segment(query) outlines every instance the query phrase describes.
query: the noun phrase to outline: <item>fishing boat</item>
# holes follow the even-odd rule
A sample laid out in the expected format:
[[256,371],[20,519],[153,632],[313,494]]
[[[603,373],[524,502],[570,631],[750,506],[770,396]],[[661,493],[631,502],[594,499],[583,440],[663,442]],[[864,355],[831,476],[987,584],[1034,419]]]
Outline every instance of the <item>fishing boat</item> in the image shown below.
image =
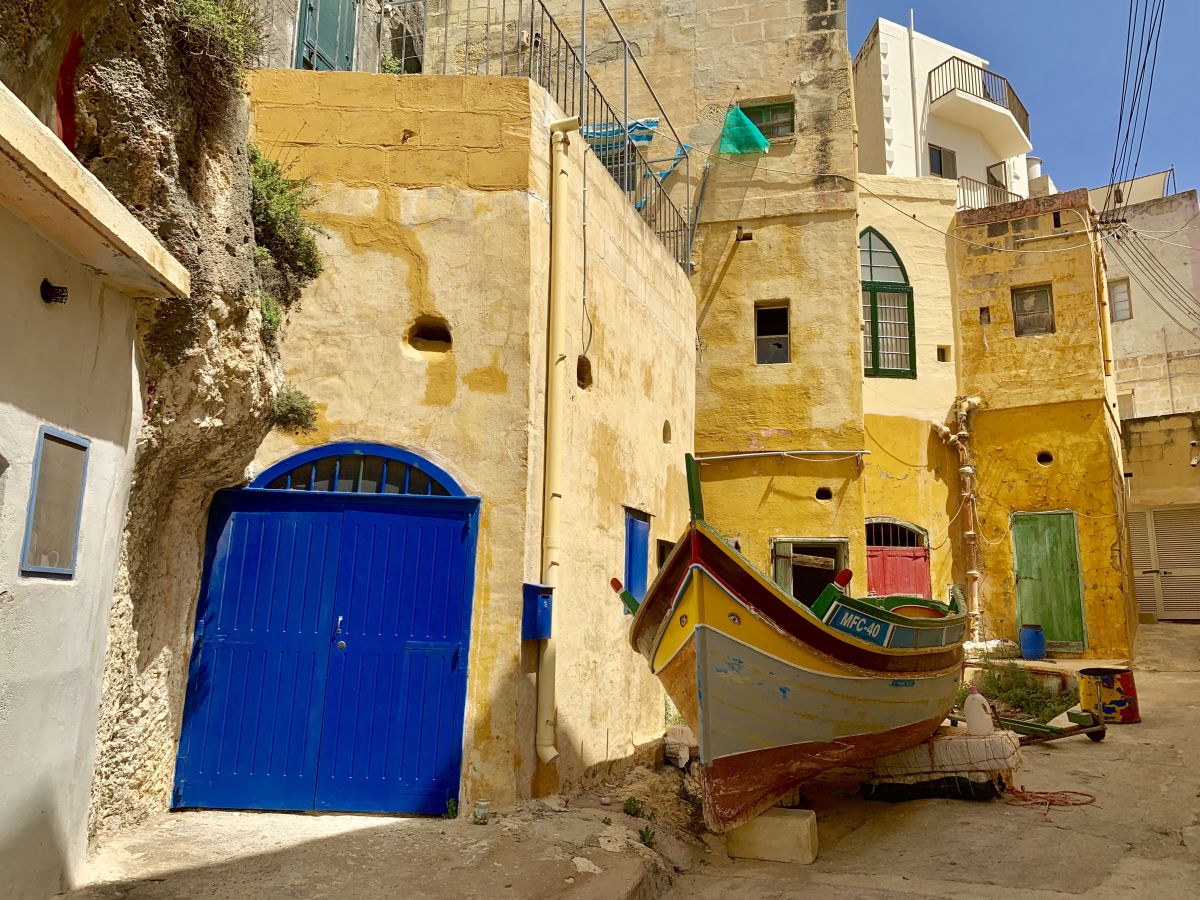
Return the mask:
[[648,662],[698,740],[704,816],[708,829],[718,834],[751,820],[806,780],[829,768],[862,763],[918,744],[929,738],[950,710],[961,678],[965,616],[959,607],[912,596],[850,597],[846,590],[852,574],[845,569],[817,596],[803,600],[790,596],[704,521],[695,462],[688,458],[693,517],[640,603],[614,579],[613,586],[632,613],[630,643]]

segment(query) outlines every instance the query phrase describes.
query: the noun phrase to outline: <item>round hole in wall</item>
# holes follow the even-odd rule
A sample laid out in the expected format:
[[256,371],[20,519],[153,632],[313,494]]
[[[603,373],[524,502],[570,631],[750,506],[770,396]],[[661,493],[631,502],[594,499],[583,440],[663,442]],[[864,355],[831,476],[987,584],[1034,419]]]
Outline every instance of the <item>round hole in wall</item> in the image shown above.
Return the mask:
[[1036,456],[1036,460],[1040,466],[1049,466],[1054,460],[1053,455],[1047,451],[1039,451]]
[[662,439],[664,444],[670,444],[672,439],[672,429],[669,420],[664,420],[662,432]]
[[833,496],[832,489],[826,486],[822,486],[817,489],[815,495],[816,499],[823,501],[831,500]]
[[440,316],[426,315],[418,318],[411,327],[408,333],[408,341],[415,349],[431,352],[445,352],[450,350],[452,346],[452,339],[450,329],[446,320]]
[[577,383],[580,388],[586,390],[590,389],[593,385],[593,371],[590,359],[586,356],[580,355],[577,360]]

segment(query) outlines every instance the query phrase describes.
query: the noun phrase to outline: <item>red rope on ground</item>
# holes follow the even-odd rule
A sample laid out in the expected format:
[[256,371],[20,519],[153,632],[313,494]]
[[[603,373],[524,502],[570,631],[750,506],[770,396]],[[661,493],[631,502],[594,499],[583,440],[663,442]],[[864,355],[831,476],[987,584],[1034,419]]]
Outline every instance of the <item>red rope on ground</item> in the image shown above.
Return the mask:
[[1023,788],[1010,787],[1007,792],[1006,803],[1010,805],[1038,809],[1046,820],[1049,821],[1049,807],[1072,807],[1090,805],[1098,799],[1090,793],[1070,790],[1050,791],[1030,791]]

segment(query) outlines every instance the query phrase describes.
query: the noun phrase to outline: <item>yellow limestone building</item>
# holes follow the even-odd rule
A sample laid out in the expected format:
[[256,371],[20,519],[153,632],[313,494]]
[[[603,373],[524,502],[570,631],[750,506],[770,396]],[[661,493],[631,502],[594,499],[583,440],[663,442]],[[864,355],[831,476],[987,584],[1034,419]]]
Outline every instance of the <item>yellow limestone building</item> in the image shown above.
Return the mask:
[[961,350],[960,391],[970,399],[969,433],[980,569],[980,608],[985,637],[1014,637],[1021,624],[1042,624],[1049,648],[1092,657],[1128,657],[1137,625],[1126,526],[1126,502],[1104,263],[1086,190],[959,212],[956,230],[957,316]]

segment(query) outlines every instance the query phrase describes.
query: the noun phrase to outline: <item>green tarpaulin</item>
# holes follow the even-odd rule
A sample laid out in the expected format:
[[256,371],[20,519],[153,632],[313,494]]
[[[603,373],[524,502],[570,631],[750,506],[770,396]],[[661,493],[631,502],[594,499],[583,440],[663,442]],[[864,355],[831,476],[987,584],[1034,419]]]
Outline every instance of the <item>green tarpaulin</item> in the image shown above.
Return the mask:
[[755,125],[738,106],[728,109],[719,141],[719,153],[745,154],[766,152],[769,147],[769,142]]

